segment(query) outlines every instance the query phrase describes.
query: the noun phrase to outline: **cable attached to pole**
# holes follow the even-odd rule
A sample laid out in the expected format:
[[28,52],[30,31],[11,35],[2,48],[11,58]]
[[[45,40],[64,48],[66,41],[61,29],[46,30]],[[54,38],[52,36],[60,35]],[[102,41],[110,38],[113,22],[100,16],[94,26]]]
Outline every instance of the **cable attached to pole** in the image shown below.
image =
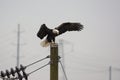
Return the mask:
[[64,74],[66,80],[68,80],[66,73],[61,61],[59,59],[60,64]]
[[47,56],[44,58],[36,61],[30,64],[29,64],[26,66],[24,67],[28,67],[35,64],[44,60],[48,58],[50,58],[49,54],[48,56]]
[[44,65],[39,68],[34,70],[27,74],[29,75],[45,67],[51,63],[52,62],[48,62],[48,63]]

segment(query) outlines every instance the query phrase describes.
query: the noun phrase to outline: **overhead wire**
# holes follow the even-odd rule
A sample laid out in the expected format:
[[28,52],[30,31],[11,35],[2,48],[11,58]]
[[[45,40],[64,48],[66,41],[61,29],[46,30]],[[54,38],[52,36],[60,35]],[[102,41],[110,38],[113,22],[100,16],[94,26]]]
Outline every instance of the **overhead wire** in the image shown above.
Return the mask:
[[29,64],[26,66],[24,67],[28,67],[35,64],[44,60],[50,57],[49,55],[47,56],[46,57],[36,61],[30,64]]
[[27,74],[29,75],[45,67],[51,63],[52,62],[48,62],[48,63],[42,66],[41,67],[34,70]]

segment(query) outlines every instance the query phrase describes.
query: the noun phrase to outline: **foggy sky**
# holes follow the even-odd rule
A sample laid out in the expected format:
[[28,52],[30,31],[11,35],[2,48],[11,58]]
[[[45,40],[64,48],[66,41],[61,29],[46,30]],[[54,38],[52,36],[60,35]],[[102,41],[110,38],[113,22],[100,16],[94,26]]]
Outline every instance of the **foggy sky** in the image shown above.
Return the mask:
[[[21,28],[20,41],[21,45],[20,46],[20,63],[24,65],[26,65],[39,59],[46,57],[49,53],[49,46],[48,48],[44,48],[40,46],[40,41],[41,41],[36,35],[37,32],[40,27],[41,24],[45,23],[49,28],[53,28],[58,26],[59,25],[64,22],[79,22],[84,25],[84,29],[80,32],[68,32],[56,38],[58,43],[59,43],[60,38],[64,40],[64,47],[65,67],[68,78],[68,80],[103,80],[109,80],[109,66],[113,66],[113,80],[119,80],[120,78],[119,76],[120,72],[120,37],[120,1],[118,0],[58,0],[5,0],[0,0],[0,70],[10,69],[12,67],[14,68],[16,65],[16,58],[17,30],[17,25],[20,24]],[[30,75],[29,79],[32,80],[37,80],[41,79],[45,80],[49,80],[49,66],[48,66],[43,69],[31,75]],[[43,65],[49,61],[49,59],[32,67],[27,70],[28,73],[33,70]],[[62,79],[62,71],[60,71],[60,79]]]

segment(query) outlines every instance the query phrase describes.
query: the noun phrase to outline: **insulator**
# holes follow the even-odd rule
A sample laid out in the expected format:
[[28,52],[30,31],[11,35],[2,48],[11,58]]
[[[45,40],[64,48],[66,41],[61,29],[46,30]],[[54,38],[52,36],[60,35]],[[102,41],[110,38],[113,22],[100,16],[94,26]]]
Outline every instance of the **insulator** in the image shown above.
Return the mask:
[[26,79],[24,80],[28,80],[28,76],[25,71],[21,71],[23,72],[23,77]]
[[19,78],[17,79],[22,80],[23,77],[22,76],[19,71],[18,73],[17,71],[18,77]]
[[12,67],[11,70],[12,71],[10,71],[13,77],[14,75],[15,77],[15,71]]
[[20,70],[25,70],[27,68],[25,66],[21,65],[20,66]]
[[5,77],[6,76],[4,72],[2,70],[1,72],[1,77]]
[[25,72],[25,69],[26,67],[22,65],[20,65],[20,68],[23,74],[23,78],[24,76],[25,80],[28,80],[28,76]]
[[6,71],[6,75],[9,79],[10,77],[10,73],[7,69]]
[[16,67],[16,72],[20,72],[20,70],[16,65],[15,69]]

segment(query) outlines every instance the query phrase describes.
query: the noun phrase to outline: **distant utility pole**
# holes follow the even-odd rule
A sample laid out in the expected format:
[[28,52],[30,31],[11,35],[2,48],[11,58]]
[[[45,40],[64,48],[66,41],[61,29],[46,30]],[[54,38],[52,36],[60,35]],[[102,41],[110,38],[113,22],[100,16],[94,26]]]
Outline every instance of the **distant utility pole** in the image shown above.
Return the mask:
[[110,65],[109,70],[109,80],[112,80],[112,67]]
[[17,35],[17,59],[16,57],[17,63],[17,67],[19,67],[20,59],[20,24],[18,24],[18,28]]

